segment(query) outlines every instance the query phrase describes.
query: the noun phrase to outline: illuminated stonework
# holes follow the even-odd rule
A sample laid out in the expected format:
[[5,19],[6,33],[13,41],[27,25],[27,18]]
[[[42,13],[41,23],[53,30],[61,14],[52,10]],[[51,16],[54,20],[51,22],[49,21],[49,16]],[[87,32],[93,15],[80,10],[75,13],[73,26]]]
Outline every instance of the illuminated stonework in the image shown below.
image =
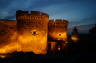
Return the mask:
[[[21,52],[32,52],[36,54],[45,54],[47,53],[48,45],[47,47],[48,43],[48,42],[52,42],[48,40],[49,35],[52,39],[57,40],[63,40],[65,43],[67,40],[67,31],[68,21],[64,20],[49,20],[49,16],[45,13],[37,11],[31,11],[29,14],[28,11],[22,11],[20,10],[16,12],[16,20],[12,21],[11,19],[11,21],[5,20],[0,20],[0,38],[1,36],[0,41],[0,53],[11,53],[15,51],[19,52],[23,51]],[[52,45],[54,45],[50,47],[53,49],[54,49],[56,42],[55,44],[53,40]],[[59,50],[61,49],[58,46]],[[3,35],[4,34],[6,35]]]
[[16,17],[17,21],[18,26],[17,24],[18,36],[18,43],[19,43],[21,47],[21,51],[25,52],[29,52],[27,51],[31,52],[31,51],[37,54],[44,54],[48,51],[46,50],[47,48],[47,36],[48,26],[49,16],[46,14],[41,12],[35,11],[33,11],[30,13],[23,11],[17,11],[16,15],[17,19]]
[[55,40],[65,40],[63,41],[67,40],[67,31],[68,21],[67,20],[63,20],[57,19],[59,20],[49,20],[49,24],[48,28],[50,28],[48,30],[49,36],[53,38]]
[[[53,41],[57,43],[55,45],[50,44],[52,48],[54,46],[56,51],[56,47],[58,51],[62,49],[62,51],[67,43],[68,35],[67,37],[68,33],[67,35],[68,31],[67,29],[68,27],[68,21],[66,20],[56,19],[58,20],[49,20],[48,30],[48,34],[49,40],[51,39],[51,41],[48,41],[49,42],[53,42]],[[54,52],[53,48],[52,49]]]

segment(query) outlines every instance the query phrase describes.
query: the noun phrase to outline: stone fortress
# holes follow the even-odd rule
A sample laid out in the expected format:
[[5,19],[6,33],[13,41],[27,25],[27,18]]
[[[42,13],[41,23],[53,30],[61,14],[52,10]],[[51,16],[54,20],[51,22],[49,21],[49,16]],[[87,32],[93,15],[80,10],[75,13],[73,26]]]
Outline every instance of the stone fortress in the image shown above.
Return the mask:
[[0,53],[11,53],[15,51],[20,52],[32,52],[36,54],[45,54],[49,51],[53,51],[64,50],[64,48],[68,42],[67,39],[68,41],[68,33],[67,35],[68,31],[67,29],[68,27],[68,22],[67,20],[63,20],[59,19],[53,20],[49,19],[49,15],[45,13],[38,11],[31,11],[30,13],[27,11],[18,10],[17,12],[16,10],[16,20],[0,20]]

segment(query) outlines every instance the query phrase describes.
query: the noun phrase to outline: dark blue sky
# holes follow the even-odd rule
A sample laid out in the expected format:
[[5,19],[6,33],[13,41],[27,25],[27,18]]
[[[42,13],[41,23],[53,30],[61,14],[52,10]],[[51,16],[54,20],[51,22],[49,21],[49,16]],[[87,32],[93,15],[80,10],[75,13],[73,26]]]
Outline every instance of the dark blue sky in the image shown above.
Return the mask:
[[[0,0],[0,19],[14,19],[15,17],[15,11],[18,10],[26,10],[30,11],[32,10],[41,11],[49,14],[51,20],[52,19],[65,19],[69,20],[70,24],[69,28],[70,27],[75,26],[88,25],[95,24],[96,22],[96,0]],[[81,30],[84,30],[89,29],[90,27],[88,28],[88,27],[84,29],[83,28],[83,26]]]

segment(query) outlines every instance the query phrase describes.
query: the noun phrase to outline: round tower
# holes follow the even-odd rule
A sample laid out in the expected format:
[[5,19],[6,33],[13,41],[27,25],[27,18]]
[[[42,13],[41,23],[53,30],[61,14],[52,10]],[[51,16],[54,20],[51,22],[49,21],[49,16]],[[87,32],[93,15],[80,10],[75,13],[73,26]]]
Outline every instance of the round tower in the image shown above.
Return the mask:
[[26,11],[20,11],[20,10],[16,12],[17,27],[18,31],[18,42],[21,46],[22,47],[18,49],[18,50],[26,52],[31,52],[31,51],[35,53],[36,54],[45,54],[47,50],[46,51],[47,47],[47,39],[48,25],[49,18],[48,14],[42,12],[36,11],[32,11],[29,13]]
[[[67,41],[68,35],[67,37],[68,29],[67,31],[68,25],[68,21],[66,20],[56,19],[58,20],[50,20],[49,22],[48,31],[49,29],[48,35],[48,39],[49,39],[48,43],[51,44],[51,48],[52,47],[54,46],[55,48],[54,47],[55,51],[57,47],[58,51],[59,51],[64,48],[64,47],[67,43]],[[50,43],[55,42],[55,45],[54,45],[53,45]]]
[[62,20],[56,19],[58,20],[50,20],[49,23],[49,28],[48,26],[49,32],[49,36],[55,40],[62,40],[66,41],[67,39],[67,33],[68,29],[67,31],[68,23],[68,21],[66,20]]

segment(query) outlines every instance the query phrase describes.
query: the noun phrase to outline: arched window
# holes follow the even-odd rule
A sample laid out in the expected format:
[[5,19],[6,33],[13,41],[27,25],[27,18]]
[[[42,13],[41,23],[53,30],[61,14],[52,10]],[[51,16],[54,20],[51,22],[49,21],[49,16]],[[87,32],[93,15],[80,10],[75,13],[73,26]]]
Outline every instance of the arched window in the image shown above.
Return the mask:
[[37,34],[38,36],[38,32],[36,31],[32,31],[32,35],[36,36]]

